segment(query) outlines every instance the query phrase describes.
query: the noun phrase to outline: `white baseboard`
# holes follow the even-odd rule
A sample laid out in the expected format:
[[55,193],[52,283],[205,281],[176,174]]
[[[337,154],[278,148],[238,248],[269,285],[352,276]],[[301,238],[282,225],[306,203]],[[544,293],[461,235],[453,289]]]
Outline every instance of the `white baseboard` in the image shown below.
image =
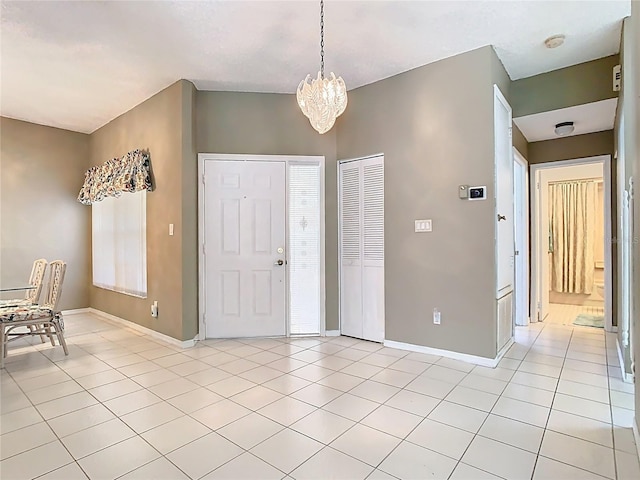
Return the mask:
[[385,347],[393,348],[403,350],[445,357],[491,368],[495,368],[506,352],[510,348],[513,343],[513,338],[501,350],[498,355],[494,359],[466,354],[452,351],[412,344],[387,340],[383,342]]
[[64,315],[68,315],[81,314],[90,313],[92,309],[88,308],[78,308],[80,309],[63,310],[61,313]]
[[189,348],[194,347],[198,339],[197,335],[191,340],[182,341],[156,331],[127,320],[93,308],[89,308],[88,311],[106,320],[140,332],[162,341],[181,348]]
[[619,341],[619,337],[616,337],[616,344],[618,356],[621,372],[622,378],[625,383],[634,383],[633,374],[627,373],[625,370],[624,356],[623,356],[621,347]]
[[328,337],[335,337],[340,336],[340,330],[326,330],[325,332],[325,336]]

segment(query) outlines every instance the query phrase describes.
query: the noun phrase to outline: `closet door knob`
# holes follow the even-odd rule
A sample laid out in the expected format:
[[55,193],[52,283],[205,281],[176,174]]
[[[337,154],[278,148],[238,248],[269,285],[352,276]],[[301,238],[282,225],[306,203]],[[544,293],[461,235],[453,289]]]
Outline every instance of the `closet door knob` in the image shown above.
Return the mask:
[[506,220],[506,216],[498,214],[497,217],[498,217],[498,221],[504,220],[505,222]]

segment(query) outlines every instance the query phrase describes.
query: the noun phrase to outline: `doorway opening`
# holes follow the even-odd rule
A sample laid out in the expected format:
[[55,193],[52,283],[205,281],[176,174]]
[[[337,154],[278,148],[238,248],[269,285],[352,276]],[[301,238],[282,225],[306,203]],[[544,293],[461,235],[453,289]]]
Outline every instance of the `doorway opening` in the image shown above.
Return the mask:
[[611,201],[610,156],[600,156],[567,161],[545,163],[532,166],[531,171],[534,184],[532,190],[532,300],[531,305],[532,321],[543,321],[568,325],[593,326],[612,331],[611,298],[611,243],[607,239],[611,239]]
[[200,318],[199,338],[264,337],[325,334],[325,312],[324,157],[250,155],[199,154],[199,308]]

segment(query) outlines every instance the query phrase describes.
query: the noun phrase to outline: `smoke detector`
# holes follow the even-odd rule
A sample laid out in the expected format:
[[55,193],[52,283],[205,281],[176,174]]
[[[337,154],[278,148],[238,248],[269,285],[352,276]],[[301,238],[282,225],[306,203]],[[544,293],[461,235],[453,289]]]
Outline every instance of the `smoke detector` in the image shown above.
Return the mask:
[[548,38],[544,41],[544,44],[547,48],[552,49],[556,48],[560,46],[564,43],[565,39],[565,35],[561,34],[557,35],[555,35]]
[[571,134],[575,130],[574,123],[575,122],[569,121],[565,122],[562,122],[555,125],[555,130],[556,135],[561,136],[565,136]]

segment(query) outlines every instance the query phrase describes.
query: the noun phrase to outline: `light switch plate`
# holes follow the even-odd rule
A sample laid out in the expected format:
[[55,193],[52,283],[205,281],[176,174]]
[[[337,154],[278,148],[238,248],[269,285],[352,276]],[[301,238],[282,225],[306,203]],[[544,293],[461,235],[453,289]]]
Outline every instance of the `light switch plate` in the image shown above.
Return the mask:
[[415,220],[415,231],[416,233],[420,233],[431,232],[432,230],[432,220],[430,219],[424,219],[422,220]]

